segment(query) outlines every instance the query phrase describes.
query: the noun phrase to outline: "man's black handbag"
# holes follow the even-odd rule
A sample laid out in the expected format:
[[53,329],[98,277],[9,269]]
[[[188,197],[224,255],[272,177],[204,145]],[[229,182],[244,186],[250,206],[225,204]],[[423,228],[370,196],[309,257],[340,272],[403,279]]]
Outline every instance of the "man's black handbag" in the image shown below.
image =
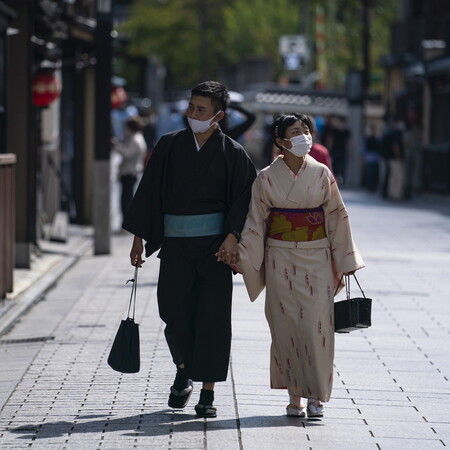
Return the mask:
[[350,298],[350,276],[344,276],[345,282],[346,295],[347,299],[340,301],[334,303],[334,314],[335,332],[340,333],[348,333],[352,331],[370,327],[371,325],[371,309],[372,299],[366,297],[355,275],[353,274],[354,277],[363,296],[364,297]]
[[[127,282],[133,282],[128,311],[127,318],[121,321],[120,325],[115,337],[107,362],[113,370],[123,373],[135,373],[140,371],[140,350],[139,325],[134,321],[136,302],[137,276],[139,268],[135,267],[134,279],[128,280]],[[131,308],[133,313],[133,317],[130,317]]]

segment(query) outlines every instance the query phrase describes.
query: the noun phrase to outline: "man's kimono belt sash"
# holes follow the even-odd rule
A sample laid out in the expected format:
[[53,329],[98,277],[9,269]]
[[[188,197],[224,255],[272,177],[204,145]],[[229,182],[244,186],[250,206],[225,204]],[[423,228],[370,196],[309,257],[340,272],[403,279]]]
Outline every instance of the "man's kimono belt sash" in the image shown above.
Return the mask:
[[223,226],[225,215],[222,211],[217,213],[193,215],[178,215],[164,214],[164,237],[194,237],[218,235],[223,234]]
[[272,208],[268,220],[267,233],[267,237],[273,239],[287,241],[313,241],[325,238],[326,234],[324,220],[324,210],[320,207],[311,209],[290,209]]

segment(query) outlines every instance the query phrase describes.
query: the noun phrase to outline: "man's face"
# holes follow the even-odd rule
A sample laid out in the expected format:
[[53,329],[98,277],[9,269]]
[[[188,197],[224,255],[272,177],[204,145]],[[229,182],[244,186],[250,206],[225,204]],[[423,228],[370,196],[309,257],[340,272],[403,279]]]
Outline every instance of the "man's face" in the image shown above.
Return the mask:
[[216,113],[210,97],[196,96],[195,95],[190,98],[188,109],[187,107],[186,116],[189,118],[198,120],[205,121],[212,118]]

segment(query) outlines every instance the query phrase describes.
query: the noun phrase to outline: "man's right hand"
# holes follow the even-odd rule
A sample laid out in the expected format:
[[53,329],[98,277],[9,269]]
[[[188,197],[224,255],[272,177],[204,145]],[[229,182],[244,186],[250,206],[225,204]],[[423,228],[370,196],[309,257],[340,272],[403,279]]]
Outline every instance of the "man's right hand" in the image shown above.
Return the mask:
[[142,238],[138,237],[139,236],[134,236],[132,247],[130,253],[130,258],[131,264],[132,266],[141,267],[145,260],[142,259],[143,247],[143,243]]

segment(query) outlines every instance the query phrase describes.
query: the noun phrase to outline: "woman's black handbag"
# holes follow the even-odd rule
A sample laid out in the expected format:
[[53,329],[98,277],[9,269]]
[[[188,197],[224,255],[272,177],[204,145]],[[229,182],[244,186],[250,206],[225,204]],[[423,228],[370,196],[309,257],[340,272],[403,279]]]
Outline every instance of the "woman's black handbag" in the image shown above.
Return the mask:
[[[119,328],[117,332],[107,361],[111,368],[122,373],[135,373],[140,371],[140,350],[139,325],[134,321],[136,302],[137,279],[138,269],[136,266],[134,275],[134,279],[128,280],[127,282],[133,282],[129,304],[127,318],[121,321]],[[130,317],[131,308],[133,313],[133,317]]]
[[371,325],[371,309],[372,299],[366,297],[355,275],[353,274],[354,277],[363,296],[364,297],[350,298],[350,277],[346,275],[344,276],[346,293],[347,300],[338,301],[334,303],[334,314],[335,332],[340,333],[348,333],[352,331],[370,327]]

